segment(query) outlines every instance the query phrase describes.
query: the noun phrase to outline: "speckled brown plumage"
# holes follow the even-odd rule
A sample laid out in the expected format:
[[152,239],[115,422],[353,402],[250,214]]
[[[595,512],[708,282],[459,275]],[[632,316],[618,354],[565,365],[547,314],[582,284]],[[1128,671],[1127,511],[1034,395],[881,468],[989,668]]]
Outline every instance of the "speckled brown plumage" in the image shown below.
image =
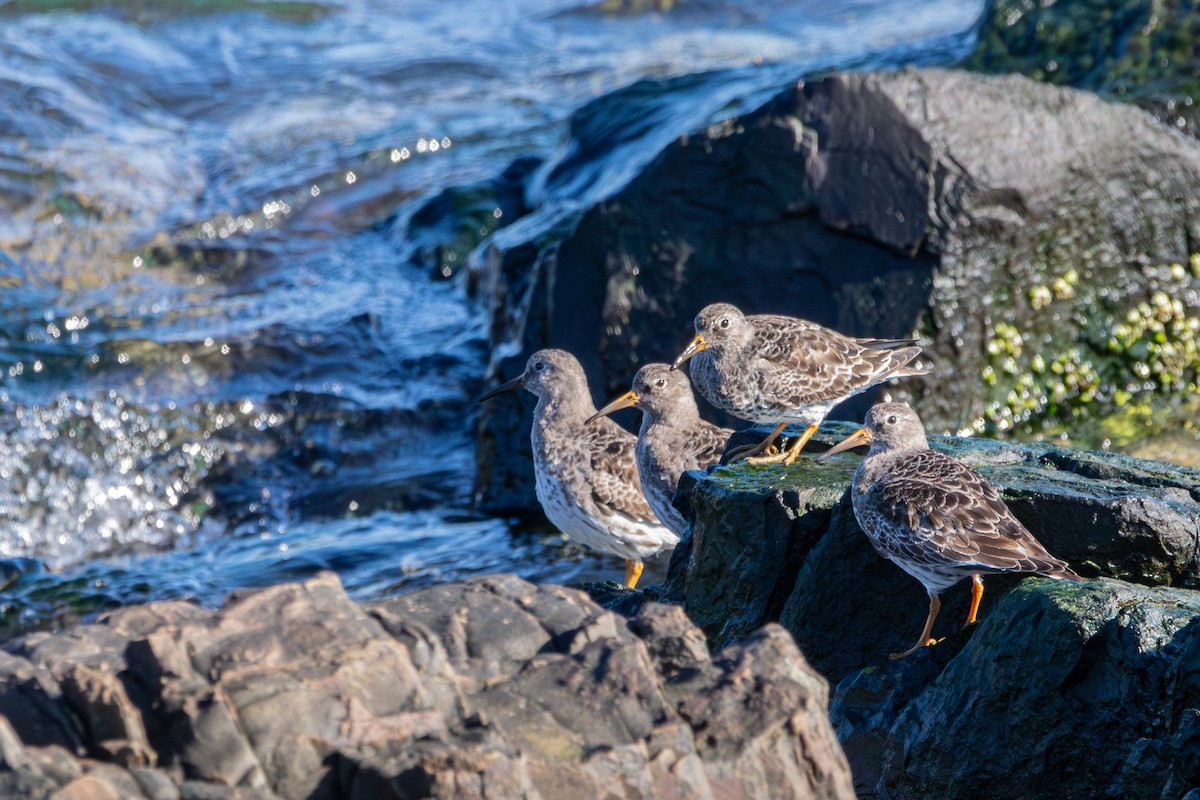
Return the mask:
[[575,541],[597,550],[617,555],[627,560],[626,583],[635,586],[643,559],[674,546],[679,538],[658,520],[642,492],[635,460],[636,438],[605,417],[589,420],[596,412],[583,369],[572,355],[562,350],[546,349],[532,354],[522,375],[484,395],[483,400],[502,392],[523,387],[538,397],[531,437],[537,497],[550,521]]
[[714,405],[738,417],[757,423],[792,422],[817,425],[833,406],[889,378],[925,373],[921,370],[904,369],[922,351],[909,340],[856,339],[808,321],[780,315],[744,315],[730,304],[713,304],[700,311],[695,320],[696,333],[704,338],[705,349],[694,356],[689,370],[696,389]]
[[888,379],[922,374],[926,371],[908,366],[922,351],[909,340],[865,339],[853,338],[805,320],[779,315],[746,315],[730,304],[713,304],[702,310],[695,319],[696,339],[676,362],[676,367],[690,358],[689,372],[694,386],[709,402],[735,416],[757,423],[784,424],[798,423],[814,429],[836,405]]
[[570,451],[587,459],[581,470],[591,475],[590,487],[592,499],[597,505],[634,523],[652,524],[658,521],[642,492],[638,490],[640,480],[636,464],[636,440],[626,431],[611,421],[603,422],[597,420],[582,427],[575,439],[581,447]]
[[687,522],[672,503],[681,476],[686,470],[703,469],[719,461],[731,432],[701,419],[688,378],[665,364],[646,364],[635,375],[630,392],[607,405],[598,415],[633,406],[643,411],[636,447],[636,461],[643,493],[657,517],[677,535],[681,535]]
[[[931,611],[920,645],[926,642],[940,603],[936,600],[941,592],[965,578],[991,573],[1036,573],[1052,578],[1080,580],[1065,562],[1052,556],[1011,512],[988,481],[976,471],[952,457],[929,449],[921,421],[910,407],[900,402],[875,405],[868,413],[864,428],[829,451],[829,455],[869,441],[872,449],[856,469],[851,496],[856,519],[877,552],[891,560],[923,584],[931,599]],[[969,622],[973,622],[983,584],[978,583]]]

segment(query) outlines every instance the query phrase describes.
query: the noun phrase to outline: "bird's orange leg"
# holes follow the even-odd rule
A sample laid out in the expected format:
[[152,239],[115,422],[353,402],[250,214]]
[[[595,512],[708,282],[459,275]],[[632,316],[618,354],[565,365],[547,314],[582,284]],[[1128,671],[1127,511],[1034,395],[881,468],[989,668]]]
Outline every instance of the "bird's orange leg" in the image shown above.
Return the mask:
[[780,423],[768,437],[758,444],[754,445],[746,445],[740,446],[731,451],[728,460],[731,462],[738,459],[755,456],[768,451],[774,443],[777,438],[787,425],[787,423]]
[[970,625],[976,623],[976,617],[983,593],[983,583],[980,575],[972,575],[973,584],[972,589],[972,599],[966,625]]
[[940,600],[938,596],[930,594],[930,604],[928,616],[921,636],[916,644],[904,652],[891,654],[890,657],[893,661],[907,656],[919,649],[929,645],[935,644],[936,640],[931,639],[931,633],[934,622],[940,611]]
[[748,458],[747,463],[754,464],[781,463],[788,466],[794,462],[803,448],[818,429],[818,425],[810,425],[804,432],[786,451],[772,455]]
[[625,584],[629,589],[634,589],[643,571],[643,562],[627,559],[626,564]]

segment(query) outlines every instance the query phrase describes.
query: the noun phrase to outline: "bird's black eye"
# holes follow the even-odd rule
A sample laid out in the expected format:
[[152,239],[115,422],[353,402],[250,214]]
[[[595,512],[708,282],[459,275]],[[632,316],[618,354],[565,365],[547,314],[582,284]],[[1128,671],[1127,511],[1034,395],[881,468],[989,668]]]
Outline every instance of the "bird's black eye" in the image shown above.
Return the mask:
[[665,385],[665,380],[660,378],[655,383],[655,387],[660,388],[664,387]]
[[539,361],[534,364],[535,371],[541,371],[545,368],[545,364]]
[[727,329],[730,324],[730,318],[722,318],[719,324],[722,329]]
[[886,421],[887,424],[892,425],[897,424],[897,419],[896,415],[889,415]]

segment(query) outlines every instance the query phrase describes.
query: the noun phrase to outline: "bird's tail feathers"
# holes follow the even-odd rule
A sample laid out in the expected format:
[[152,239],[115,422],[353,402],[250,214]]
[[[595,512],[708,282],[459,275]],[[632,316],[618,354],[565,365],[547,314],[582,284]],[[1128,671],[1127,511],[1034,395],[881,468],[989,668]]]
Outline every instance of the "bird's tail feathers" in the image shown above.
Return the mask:
[[930,374],[930,370],[920,367],[905,367],[897,371],[891,373],[890,377],[897,378],[921,376]]
[[918,338],[900,339],[866,338],[868,339],[857,339],[858,344],[864,348],[870,350],[890,350],[917,345]]
[[922,348],[918,346],[911,346],[903,348],[879,352],[877,366],[879,375],[884,379],[907,377],[927,374],[929,371],[917,366],[909,366],[909,363],[922,353]]
[[1079,582],[1087,580],[1070,569],[1066,562],[1057,559],[1047,560],[1038,559],[1038,568],[1037,573],[1049,578]]

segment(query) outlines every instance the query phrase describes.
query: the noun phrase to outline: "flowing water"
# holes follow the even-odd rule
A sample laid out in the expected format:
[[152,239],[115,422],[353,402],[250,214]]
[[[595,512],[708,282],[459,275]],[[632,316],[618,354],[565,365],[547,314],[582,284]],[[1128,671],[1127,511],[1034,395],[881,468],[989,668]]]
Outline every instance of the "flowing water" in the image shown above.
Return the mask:
[[[953,62],[969,48],[982,3],[930,0],[681,3],[669,13],[613,14],[567,0],[338,2],[16,0],[0,6],[0,582],[0,633],[72,621],[104,608],[151,599],[187,597],[212,606],[230,591],[335,569],[356,598],[379,598],[439,581],[501,570],[559,583],[620,576],[620,565],[572,547],[551,531],[470,512],[473,409],[485,358],[483,310],[472,306],[458,277],[421,267],[408,226],[414,211],[444,188],[490,179],[519,157],[552,158],[566,144],[570,113],[598,97],[643,79],[698,75],[688,90],[658,97],[652,141],[666,141],[804,75],[831,68]],[[634,168],[656,152],[646,144],[627,162]],[[492,232],[487,223],[467,233],[470,245]],[[563,202],[581,201],[560,185]]]

